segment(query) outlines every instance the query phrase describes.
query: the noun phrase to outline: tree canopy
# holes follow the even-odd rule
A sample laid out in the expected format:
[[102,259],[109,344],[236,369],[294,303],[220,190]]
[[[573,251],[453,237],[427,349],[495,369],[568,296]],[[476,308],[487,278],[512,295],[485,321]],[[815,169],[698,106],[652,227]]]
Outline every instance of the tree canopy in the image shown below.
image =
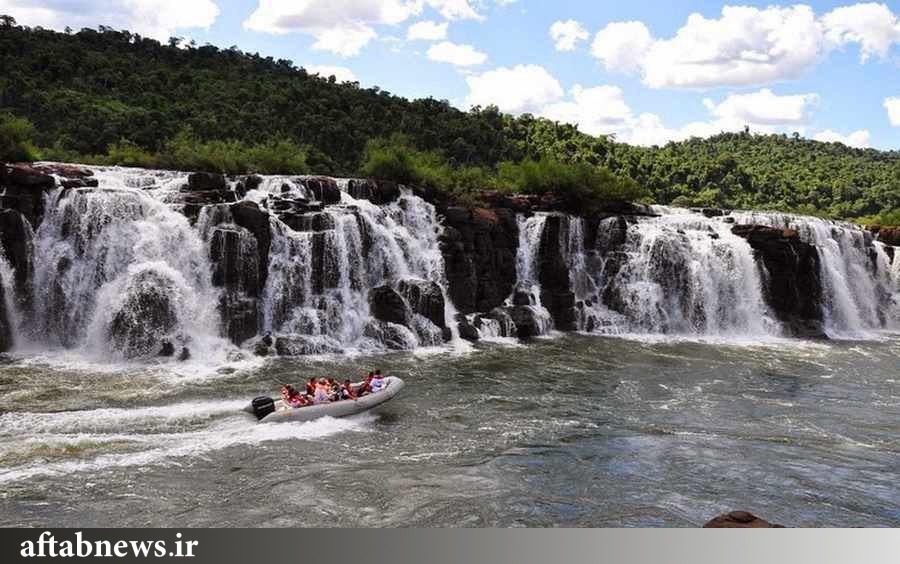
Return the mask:
[[10,17],[0,18],[0,158],[10,160],[37,158],[151,166],[204,168],[226,172],[308,172],[340,175],[371,174],[411,181],[403,175],[415,174],[419,181],[460,193],[486,188],[570,190],[573,183],[603,197],[638,196],[664,204],[786,210],[842,218],[876,219],[900,215],[900,153],[805,140],[798,136],[725,133],[706,139],[692,139],[659,147],[638,147],[616,142],[613,137],[586,135],[573,126],[527,115],[512,117],[490,107],[462,111],[436,98],[408,100],[377,88],[314,75],[286,60],[207,45],[185,44],[174,39],[167,44],[129,32],[102,27],[69,33],[17,26]]

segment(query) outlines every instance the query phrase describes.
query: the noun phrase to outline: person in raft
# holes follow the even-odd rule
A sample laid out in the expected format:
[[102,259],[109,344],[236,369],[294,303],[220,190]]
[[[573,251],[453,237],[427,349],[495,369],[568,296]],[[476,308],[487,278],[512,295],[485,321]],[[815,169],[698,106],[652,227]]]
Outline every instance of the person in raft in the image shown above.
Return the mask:
[[305,407],[310,403],[305,396],[299,393],[293,386],[288,384],[283,387],[281,393],[284,403],[290,407],[294,408]]
[[380,370],[376,370],[370,383],[369,390],[370,388],[371,393],[376,393],[382,391],[385,387],[385,382]]

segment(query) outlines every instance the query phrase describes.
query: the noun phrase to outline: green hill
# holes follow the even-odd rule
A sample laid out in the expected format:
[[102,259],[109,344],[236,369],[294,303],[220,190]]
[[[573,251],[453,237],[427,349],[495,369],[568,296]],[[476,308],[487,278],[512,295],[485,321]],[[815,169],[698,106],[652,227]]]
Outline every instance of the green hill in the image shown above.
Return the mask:
[[608,138],[587,136],[573,127],[530,116],[510,117],[491,107],[463,112],[438,99],[407,100],[381,90],[312,75],[288,61],[211,46],[178,46],[103,27],[67,33],[17,26],[9,17],[0,19],[0,120],[0,158],[31,156],[51,159],[219,169],[229,172],[248,170],[342,174],[374,173],[418,181],[461,194],[484,188],[538,191],[570,191],[584,182],[602,197],[638,197],[666,204],[778,209],[847,218],[882,215],[881,220],[900,218],[900,153],[810,141],[794,136],[736,133],[648,148],[628,146]]

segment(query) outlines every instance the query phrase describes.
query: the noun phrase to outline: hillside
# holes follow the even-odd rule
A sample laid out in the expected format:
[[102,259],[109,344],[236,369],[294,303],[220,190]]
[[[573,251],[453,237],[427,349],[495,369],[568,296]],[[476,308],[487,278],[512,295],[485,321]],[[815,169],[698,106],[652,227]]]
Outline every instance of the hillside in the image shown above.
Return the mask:
[[8,19],[0,21],[0,109],[4,116],[2,147],[9,147],[29,137],[41,158],[201,168],[340,174],[378,173],[401,180],[415,180],[456,192],[487,188],[532,191],[570,190],[580,183],[595,184],[601,197],[638,197],[666,204],[775,209],[844,218],[865,218],[900,223],[900,153],[810,141],[794,136],[735,133],[648,148],[631,146],[579,133],[574,127],[528,116],[510,117],[491,107],[463,112],[438,99],[408,100],[381,90],[312,75],[288,61],[209,46],[165,44],[127,32],[104,28],[67,33],[21,27]]

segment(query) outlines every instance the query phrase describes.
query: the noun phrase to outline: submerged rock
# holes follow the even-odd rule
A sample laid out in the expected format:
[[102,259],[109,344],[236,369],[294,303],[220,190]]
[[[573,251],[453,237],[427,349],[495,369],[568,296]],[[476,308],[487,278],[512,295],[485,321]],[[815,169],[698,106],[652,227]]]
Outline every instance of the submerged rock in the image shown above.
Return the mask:
[[[344,351],[337,341],[327,336],[321,335],[286,335],[275,338],[274,347],[278,355],[287,357],[296,356],[303,356],[317,354],[338,354]],[[265,346],[261,340],[259,344]]]
[[367,324],[364,330],[364,336],[375,341],[376,341],[390,350],[413,350],[419,343],[411,330],[403,325],[384,321],[372,321]]
[[704,524],[703,528],[784,528],[783,525],[774,524],[762,519],[751,513],[744,511],[732,511],[732,512],[717,516]]

